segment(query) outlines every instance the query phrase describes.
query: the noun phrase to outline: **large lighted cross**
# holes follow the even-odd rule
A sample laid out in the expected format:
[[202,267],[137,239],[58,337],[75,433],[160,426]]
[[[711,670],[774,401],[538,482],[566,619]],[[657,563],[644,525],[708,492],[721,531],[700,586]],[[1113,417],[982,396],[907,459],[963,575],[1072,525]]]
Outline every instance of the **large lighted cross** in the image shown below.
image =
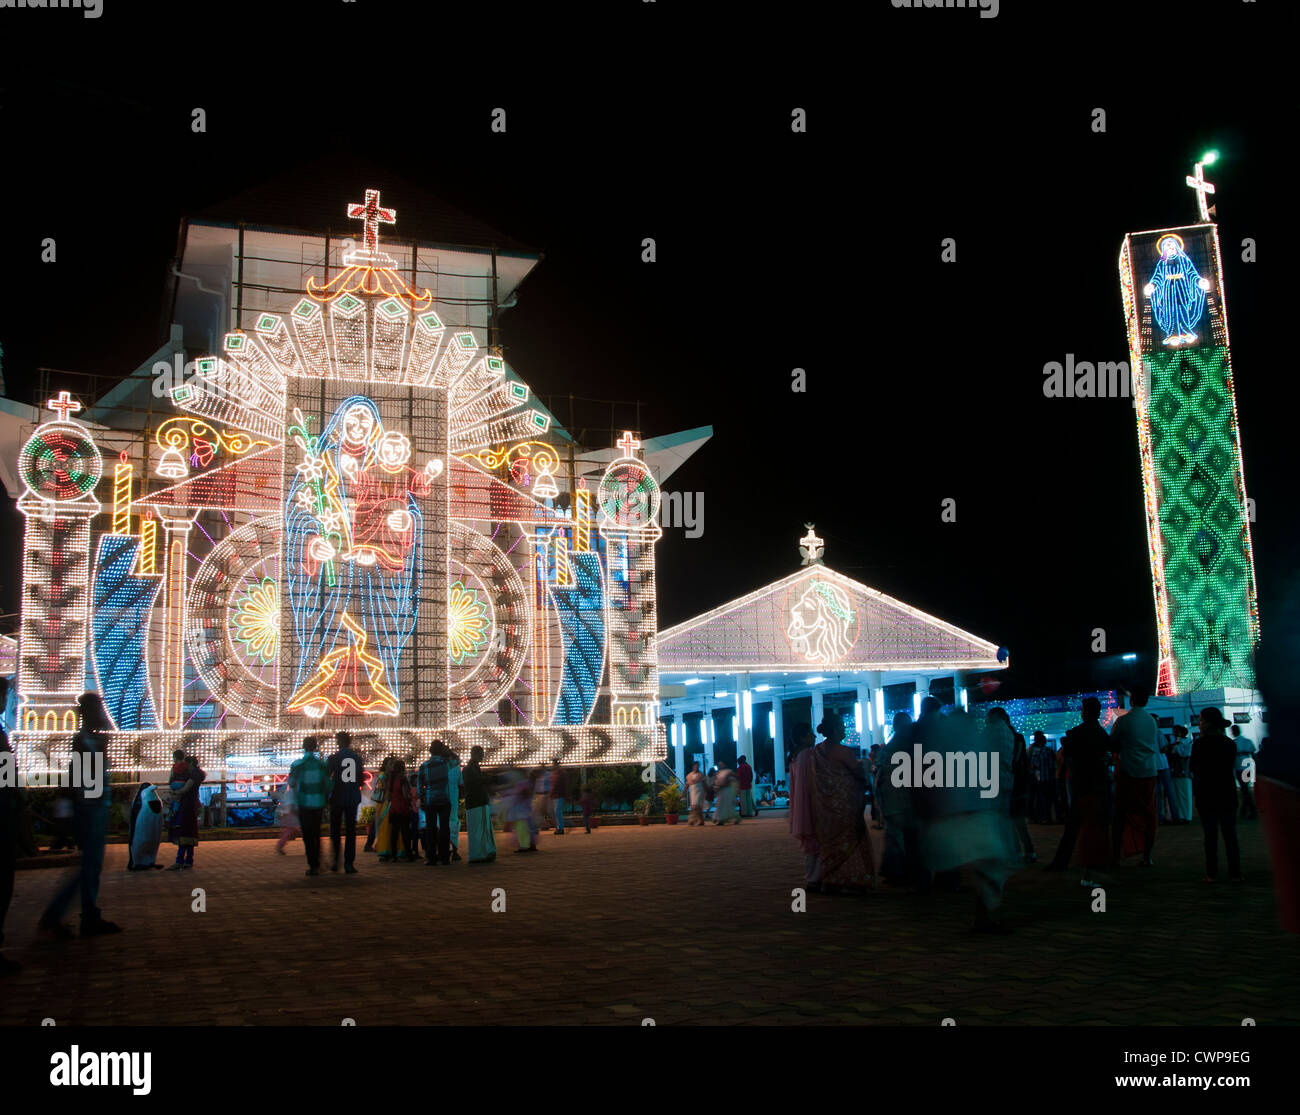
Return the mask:
[[70,413],[80,412],[82,405],[79,401],[72,399],[68,391],[65,389],[60,391],[56,398],[47,400],[46,408],[59,413],[59,421],[66,423]]
[[1199,213],[1202,221],[1209,221],[1209,212],[1206,200],[1206,195],[1215,193],[1215,186],[1204,179],[1203,172],[1204,162],[1196,162],[1195,167],[1195,175],[1186,176],[1185,181],[1187,186],[1194,189],[1197,193]]
[[350,203],[347,210],[347,216],[352,219],[358,219],[364,221],[364,243],[366,252],[378,253],[378,223],[394,224],[396,217],[395,210],[379,206],[380,191],[376,189],[366,189],[364,203]]
[[632,457],[632,450],[642,447],[641,441],[634,439],[631,431],[626,431],[621,439],[615,443],[624,451],[625,456]]
[[804,523],[808,533],[798,541],[803,560],[801,564],[805,566],[822,563],[822,556],[824,549],[823,540],[815,534],[812,523]]

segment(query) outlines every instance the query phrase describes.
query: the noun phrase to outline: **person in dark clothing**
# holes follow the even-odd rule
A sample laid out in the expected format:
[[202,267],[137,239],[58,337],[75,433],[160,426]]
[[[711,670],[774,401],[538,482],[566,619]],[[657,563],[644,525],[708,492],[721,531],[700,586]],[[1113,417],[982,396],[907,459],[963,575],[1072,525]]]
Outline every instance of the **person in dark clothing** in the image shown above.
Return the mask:
[[[923,751],[937,750],[941,731],[941,703],[936,697],[926,695],[921,702],[919,715],[911,730],[912,746],[920,745]],[[932,888],[942,892],[953,892],[961,887],[961,868],[932,871],[922,856],[916,857],[917,873],[915,877],[918,893],[927,894]],[[911,795],[916,834],[913,843],[919,848],[924,846],[936,796],[935,788],[914,785]]]
[[59,939],[72,937],[72,931],[61,923],[62,916],[79,890],[81,899],[80,936],[87,937],[113,934],[121,931],[121,927],[103,918],[97,903],[105,849],[110,805],[107,734],[113,727],[101,696],[88,691],[77,700],[82,726],[72,742],[79,758],[98,766],[103,781],[96,796],[88,791],[89,787],[82,785],[77,787],[75,820],[78,844],[82,851],[81,866],[72,874],[50,901],[38,923],[40,930]]
[[[0,779],[0,948],[4,942],[4,925],[13,894],[19,830],[19,790],[14,779]],[[3,761],[12,762],[12,752],[3,723],[0,719],[0,755],[8,755]],[[17,972],[22,967],[19,963],[0,954],[0,975]],[[8,679],[0,676],[0,715],[5,710],[8,696]]]
[[446,745],[438,739],[430,747],[431,757],[420,766],[418,773],[419,798],[425,809],[431,838],[426,848],[426,865],[448,865],[450,861],[450,815],[449,776]]
[[1012,762],[1013,782],[1010,803],[1010,814],[1018,846],[1026,862],[1036,862],[1037,858],[1027,823],[1027,817],[1031,808],[1032,776],[1028,752],[1023,734],[1014,731],[1014,749]]
[[356,873],[355,863],[357,814],[361,801],[362,759],[353,748],[350,732],[340,731],[335,735],[338,749],[328,760],[330,833],[332,857],[331,871],[339,871],[341,838],[346,834],[346,841],[341,849],[345,874]]
[[1190,762],[1196,808],[1200,817],[1204,834],[1206,867],[1205,882],[1210,883],[1216,880],[1218,869],[1218,832],[1222,831],[1231,882],[1242,882],[1239,848],[1236,831],[1237,794],[1235,742],[1225,735],[1226,720],[1218,708],[1206,708],[1200,712],[1200,737],[1193,743]]
[[1106,819],[1109,784],[1107,757],[1110,747],[1109,737],[1099,723],[1101,708],[1098,698],[1089,697],[1084,700],[1081,708],[1082,722],[1067,733],[1060,746],[1070,773],[1070,807],[1061,841],[1054,857],[1045,870],[1065,870],[1072,858],[1077,840],[1082,833],[1084,841],[1080,849],[1080,860],[1084,869],[1108,866],[1109,858]]
[[568,796],[567,789],[567,774],[557,759],[553,765],[551,779],[550,796],[555,817],[555,835],[564,835],[564,815],[565,803]]
[[470,761],[464,768],[462,781],[464,792],[469,864],[492,862],[496,859],[497,852],[490,811],[490,787],[488,777],[482,772],[480,764],[484,754],[482,746],[474,745],[471,749]]

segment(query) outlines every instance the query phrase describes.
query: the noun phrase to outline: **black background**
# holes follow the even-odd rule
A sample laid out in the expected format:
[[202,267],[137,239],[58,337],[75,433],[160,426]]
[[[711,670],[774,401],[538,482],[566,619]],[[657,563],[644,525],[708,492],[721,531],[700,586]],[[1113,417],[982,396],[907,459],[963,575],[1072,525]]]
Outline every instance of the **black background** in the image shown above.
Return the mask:
[[[1286,40],[1271,4],[1003,4],[996,20],[971,11],[896,10],[889,4],[718,7],[626,0],[597,7],[353,3],[152,7],[109,0],[99,21],[72,11],[0,11],[3,253],[0,336],[8,397],[31,403],[39,366],[126,374],[160,345],[179,219],[295,166],[334,156],[343,205],[372,183],[348,176],[354,159],[378,162],[546,254],[502,322],[506,357],[540,396],[640,400],[646,437],[711,423],[716,435],[667,485],[704,494],[704,537],[669,530],[659,551],[661,627],[676,623],[794,570],[804,521],[816,522],[831,567],[1011,649],[1002,695],[1061,692],[1108,680],[1090,646],[1093,628],[1106,628],[1110,653],[1139,652],[1141,680],[1153,681],[1155,634],[1134,413],[1128,400],[1045,399],[1041,385],[1046,361],[1128,359],[1117,259],[1125,232],[1195,222],[1195,197],[1182,180],[1205,149],[1221,152],[1214,168],[1247,488],[1259,509],[1254,538],[1263,630],[1294,569],[1292,346],[1277,290],[1290,252],[1281,205],[1289,160]],[[9,504],[0,572],[0,611],[16,612],[20,519]],[[1258,240],[1259,263],[1241,262],[1241,238]],[[957,264],[940,263],[942,238],[957,239]],[[58,263],[39,262],[45,236],[57,238]],[[207,133],[190,133],[192,107],[206,108]],[[794,106],[808,110],[808,134],[790,130]],[[507,108],[507,134],[490,132],[490,112]],[[658,262],[640,262],[644,236],[657,239]],[[941,500],[957,500],[957,523],[940,522]],[[790,392],[794,367],[807,369],[807,393]],[[1091,131],[1095,107],[1107,110],[1107,132]]]

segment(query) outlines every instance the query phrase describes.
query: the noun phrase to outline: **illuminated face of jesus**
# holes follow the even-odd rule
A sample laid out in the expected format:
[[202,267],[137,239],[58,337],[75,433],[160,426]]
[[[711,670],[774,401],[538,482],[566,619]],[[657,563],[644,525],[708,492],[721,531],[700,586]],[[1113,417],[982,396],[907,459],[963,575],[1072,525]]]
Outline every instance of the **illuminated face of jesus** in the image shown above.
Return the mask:
[[346,446],[353,448],[363,447],[369,442],[374,426],[374,415],[368,408],[356,404],[345,413],[343,420],[343,441]]
[[382,468],[389,472],[397,472],[409,461],[411,454],[410,442],[404,435],[395,431],[388,431],[381,437],[376,450],[379,463]]

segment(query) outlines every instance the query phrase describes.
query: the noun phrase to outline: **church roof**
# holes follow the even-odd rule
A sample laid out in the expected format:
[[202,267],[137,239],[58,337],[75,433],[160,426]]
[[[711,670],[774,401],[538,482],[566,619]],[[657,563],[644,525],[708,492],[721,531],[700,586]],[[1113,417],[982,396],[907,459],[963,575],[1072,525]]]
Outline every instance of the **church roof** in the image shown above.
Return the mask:
[[918,672],[951,670],[972,671],[1004,668],[1009,664],[996,645],[823,566],[814,563],[760,589],[658,634],[659,673],[734,673],[778,670],[792,672],[913,670]]

